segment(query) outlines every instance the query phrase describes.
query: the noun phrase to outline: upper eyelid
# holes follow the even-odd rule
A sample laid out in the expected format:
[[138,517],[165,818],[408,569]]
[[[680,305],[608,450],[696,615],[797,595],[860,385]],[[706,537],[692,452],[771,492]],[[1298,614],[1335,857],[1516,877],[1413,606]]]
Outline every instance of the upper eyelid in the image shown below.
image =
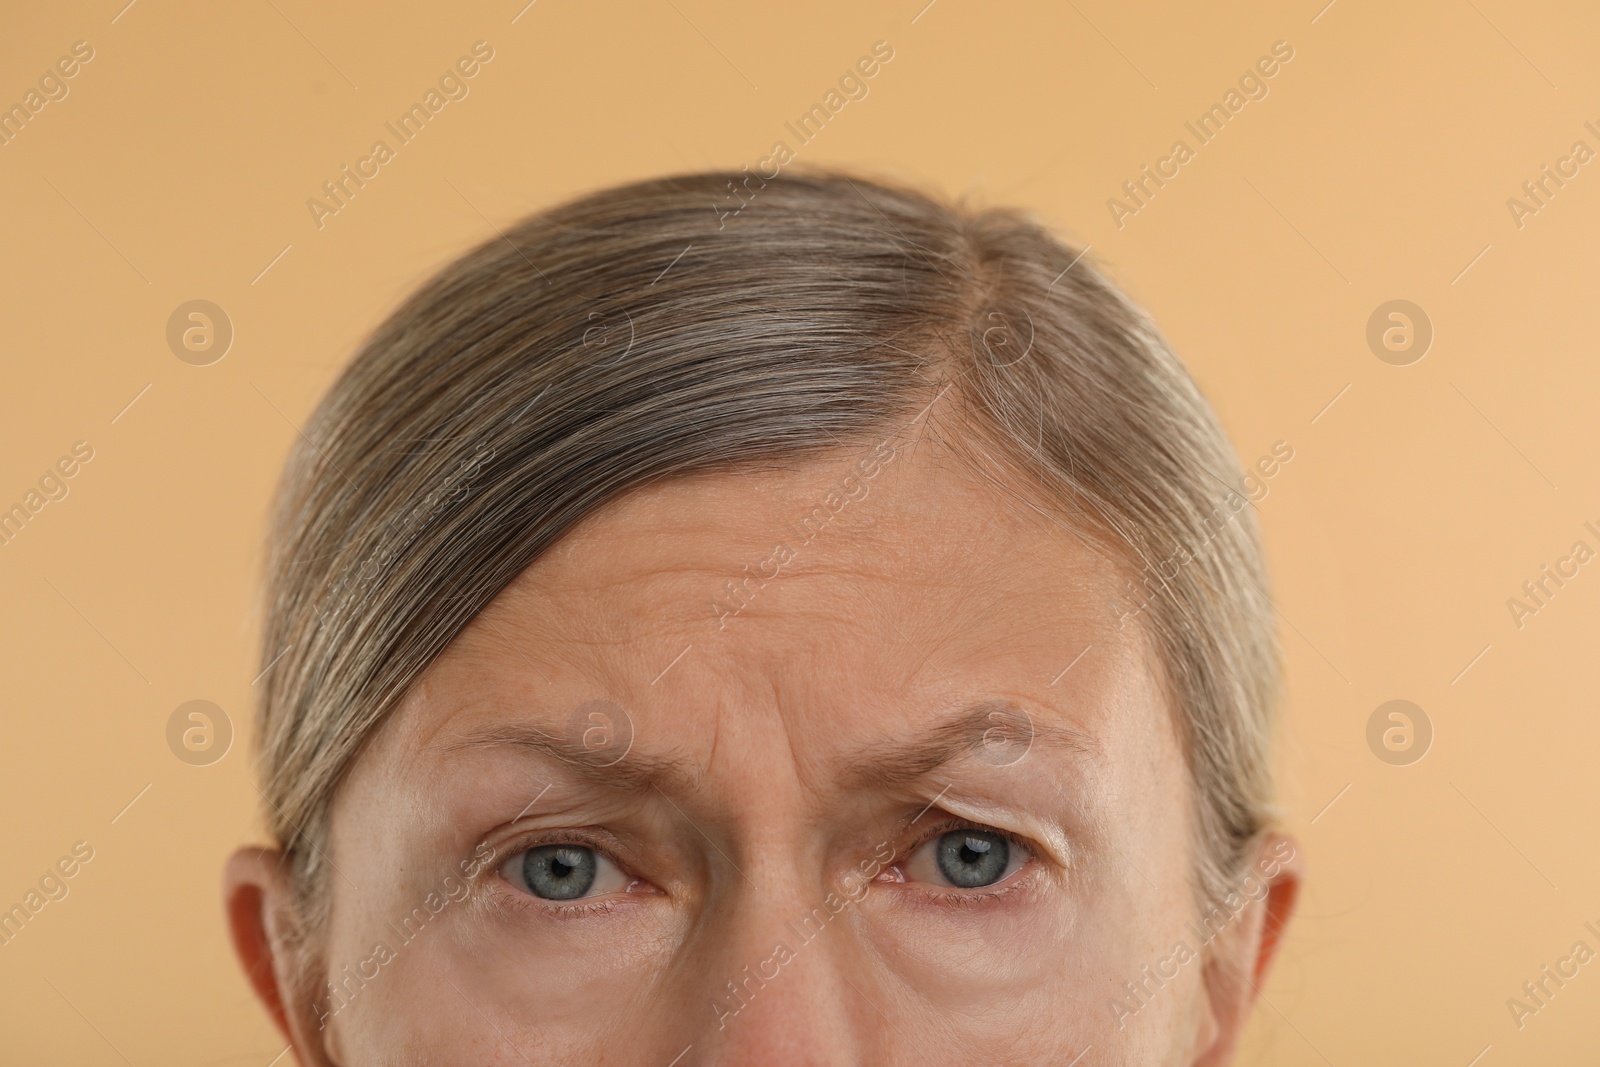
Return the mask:
[[936,838],[957,830],[966,829],[998,834],[1016,843],[1025,845],[1029,842],[1024,836],[1004,828],[959,816],[952,816],[939,822],[918,836],[912,848],[918,848]]
[[956,818],[968,820],[981,828],[986,828],[1005,833],[1027,845],[1037,857],[1050,860],[1064,871],[1073,868],[1076,851],[1064,831],[1046,821],[1006,808],[967,802],[958,797],[944,795],[939,806]]
[[616,851],[614,836],[599,826],[547,826],[533,825],[530,820],[525,820],[520,828],[514,823],[502,836],[502,853],[508,855],[539,844],[558,844],[568,839],[610,854]]

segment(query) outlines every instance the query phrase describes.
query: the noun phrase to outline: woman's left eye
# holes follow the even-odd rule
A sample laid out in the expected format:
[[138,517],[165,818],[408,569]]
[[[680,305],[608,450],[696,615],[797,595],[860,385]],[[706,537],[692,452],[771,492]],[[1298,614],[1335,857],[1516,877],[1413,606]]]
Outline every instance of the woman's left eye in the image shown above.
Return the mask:
[[965,889],[988,888],[1007,879],[1027,863],[1031,855],[1026,848],[1007,836],[994,831],[971,828],[957,828],[934,837],[917,848],[906,862],[904,868],[907,878],[952,888]]
[[561,902],[622,891],[629,887],[630,879],[612,861],[595,849],[576,843],[555,843],[535,846],[512,856],[501,869],[501,875],[514,886],[542,899]]

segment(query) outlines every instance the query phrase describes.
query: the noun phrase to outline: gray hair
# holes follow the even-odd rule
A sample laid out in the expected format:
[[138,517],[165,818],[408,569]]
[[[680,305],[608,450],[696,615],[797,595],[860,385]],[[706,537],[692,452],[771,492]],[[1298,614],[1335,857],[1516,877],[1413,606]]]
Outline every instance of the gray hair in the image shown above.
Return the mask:
[[[269,551],[262,666],[260,769],[269,827],[285,854],[306,931],[324,915],[329,814],[340,779],[411,682],[502,589],[584,517],[628,490],[684,474],[747,468],[831,452],[896,429],[945,391],[958,414],[954,445],[1024,478],[1150,598],[1136,614],[1157,648],[1194,789],[1199,893],[1219,898],[1271,821],[1270,725],[1278,687],[1278,651],[1256,522],[1237,491],[1238,459],[1190,375],[1147,319],[1082,256],[1021,210],[958,207],[892,184],[829,172],[799,172],[768,181],[731,171],[651,179],[588,195],[534,215],[447,266],[383,321],[328,392],[290,457],[276,502]],[[750,201],[736,217],[719,210],[737,180]]]

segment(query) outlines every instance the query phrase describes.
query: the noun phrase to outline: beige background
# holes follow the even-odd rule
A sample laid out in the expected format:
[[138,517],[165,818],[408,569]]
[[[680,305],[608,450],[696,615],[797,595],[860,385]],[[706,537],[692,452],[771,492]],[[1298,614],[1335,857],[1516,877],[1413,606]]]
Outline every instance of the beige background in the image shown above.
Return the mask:
[[[366,330],[426,273],[515,218],[568,196],[641,175],[756,162],[880,38],[896,56],[800,155],[1035,209],[1099,260],[1156,318],[1207,389],[1247,463],[1284,439],[1296,450],[1261,502],[1289,659],[1284,808],[1309,860],[1311,882],[1242,1061],[1254,1064],[1592,1065],[1600,1045],[1600,962],[1591,963],[1519,1031],[1505,1001],[1600,923],[1600,858],[1596,851],[1600,563],[1590,563],[1519,630],[1505,602],[1600,522],[1596,297],[1600,162],[1590,163],[1519,229],[1506,200],[1600,125],[1599,12],[1583,2],[1309,0],[1290,4],[994,3],[756,5],[697,0],[386,5],[254,0],[225,4],[9,4],[0,43],[0,105],[18,101],[80,39],[96,56],[0,153],[5,252],[0,258],[0,509],[17,502],[80,439],[95,456],[0,554],[0,909],[12,905],[79,839],[95,856],[0,954],[0,1063],[267,1065],[282,1049],[232,962],[217,897],[225,852],[259,833],[248,763],[256,579],[265,499],[297,426]],[[319,231],[305,203],[481,38],[496,54],[455,101]],[[1135,216],[1115,226],[1106,200],[1157,158],[1278,39],[1295,58]],[[225,359],[201,368],[177,360],[163,337],[172,309],[195,297],[221,304],[237,330]],[[195,697],[221,704],[241,734],[212,766],[186,766],[166,746],[167,717]],[[1437,332],[1426,358],[1406,367],[1380,362],[1364,340],[1368,315],[1395,297],[1419,303]],[[1366,745],[1368,715],[1397,696],[1421,705],[1437,734],[1420,763],[1386,766]]]

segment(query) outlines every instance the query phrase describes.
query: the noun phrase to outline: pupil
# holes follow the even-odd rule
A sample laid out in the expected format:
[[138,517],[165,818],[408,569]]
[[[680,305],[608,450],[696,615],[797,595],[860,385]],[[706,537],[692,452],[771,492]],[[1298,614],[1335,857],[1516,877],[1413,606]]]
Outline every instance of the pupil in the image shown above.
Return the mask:
[[986,831],[960,830],[944,834],[936,845],[936,860],[941,873],[954,885],[961,888],[977,888],[993,884],[1003,876],[1009,864],[1009,844],[1003,836]]
[[588,892],[596,879],[597,865],[594,851],[581,846],[563,845],[547,845],[530,849],[524,856],[523,871],[526,884],[534,894],[545,899],[568,900],[579,898]]

